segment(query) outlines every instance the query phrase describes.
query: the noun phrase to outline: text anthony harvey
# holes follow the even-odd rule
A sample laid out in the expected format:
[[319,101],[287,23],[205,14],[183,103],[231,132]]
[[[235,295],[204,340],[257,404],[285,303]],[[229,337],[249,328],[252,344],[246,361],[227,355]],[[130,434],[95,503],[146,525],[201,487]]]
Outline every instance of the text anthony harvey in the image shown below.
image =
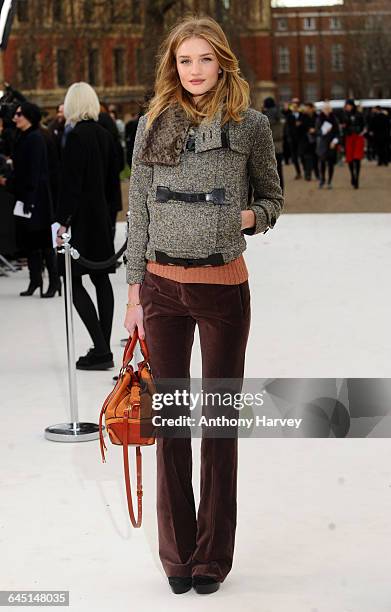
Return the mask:
[[183,427],[205,426],[216,427],[234,426],[249,428],[255,425],[257,427],[290,427],[298,429],[303,419],[299,418],[269,418],[264,415],[248,418],[243,417],[233,418],[229,418],[224,416],[212,417],[201,416],[198,420],[196,418],[188,416],[179,416],[175,418],[165,418],[160,415],[155,415],[152,420],[154,426]]

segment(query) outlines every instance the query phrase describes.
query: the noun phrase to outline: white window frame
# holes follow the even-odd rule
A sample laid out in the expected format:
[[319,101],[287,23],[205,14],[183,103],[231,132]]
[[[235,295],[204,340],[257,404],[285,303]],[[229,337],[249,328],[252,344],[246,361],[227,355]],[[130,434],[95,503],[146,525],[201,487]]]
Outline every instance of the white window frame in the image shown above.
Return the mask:
[[304,65],[306,73],[315,73],[317,70],[317,49],[315,45],[311,44],[312,45],[305,45],[304,50]]
[[307,17],[303,18],[303,29],[308,31],[309,30],[316,30],[316,18],[314,17]]
[[340,30],[342,27],[342,25],[340,17],[336,16],[332,16],[329,20],[329,26],[331,30]]
[[335,43],[331,45],[330,53],[331,51],[331,68],[333,72],[343,72],[344,68],[344,62],[343,45],[340,43]]
[[[305,87],[305,100],[309,102],[316,102],[319,96],[319,87],[317,83],[307,83]],[[314,93],[309,94],[308,92],[311,88],[312,89]]]
[[278,73],[281,74],[289,74],[290,72],[290,51],[289,47],[283,46],[279,46],[278,49]]
[[288,29],[288,21],[286,17],[281,17],[277,18],[277,30],[280,31],[287,31]]
[[332,100],[333,99],[343,99],[347,96],[344,95],[346,94],[344,86],[340,83],[333,83],[330,91]]
[[[279,95],[280,101],[284,101],[282,102],[288,101],[292,99],[292,88],[288,85],[283,85],[279,86]],[[286,91],[286,96],[285,94]]]

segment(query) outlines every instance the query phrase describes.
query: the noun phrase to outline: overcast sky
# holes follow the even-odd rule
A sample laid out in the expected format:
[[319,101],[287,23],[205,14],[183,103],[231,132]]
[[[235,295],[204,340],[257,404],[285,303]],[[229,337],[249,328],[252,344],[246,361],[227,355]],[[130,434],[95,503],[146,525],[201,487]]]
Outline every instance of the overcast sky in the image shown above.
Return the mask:
[[285,7],[306,6],[318,6],[338,4],[343,4],[343,0],[272,0],[272,6],[278,7],[281,6]]

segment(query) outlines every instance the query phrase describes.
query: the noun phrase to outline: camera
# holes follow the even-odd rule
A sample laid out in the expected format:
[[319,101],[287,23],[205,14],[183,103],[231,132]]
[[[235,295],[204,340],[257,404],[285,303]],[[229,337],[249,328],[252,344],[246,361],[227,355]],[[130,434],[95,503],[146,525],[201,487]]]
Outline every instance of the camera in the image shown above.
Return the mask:
[[0,117],[7,122],[11,122],[16,110],[20,103],[26,101],[26,98],[20,92],[15,89],[8,83],[4,83],[4,89],[0,98]]

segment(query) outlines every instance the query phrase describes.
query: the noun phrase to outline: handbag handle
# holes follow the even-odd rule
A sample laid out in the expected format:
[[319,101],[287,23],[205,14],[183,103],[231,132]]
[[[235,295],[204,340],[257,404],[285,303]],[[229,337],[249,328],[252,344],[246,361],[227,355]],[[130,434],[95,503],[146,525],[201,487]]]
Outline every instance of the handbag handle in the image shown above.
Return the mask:
[[140,339],[138,335],[138,331],[136,327],[132,336],[129,336],[126,346],[124,350],[123,361],[123,368],[133,359],[134,350],[138,340],[139,341],[141,349],[142,354],[144,358],[144,360],[149,362],[149,354],[147,346],[145,340]]

